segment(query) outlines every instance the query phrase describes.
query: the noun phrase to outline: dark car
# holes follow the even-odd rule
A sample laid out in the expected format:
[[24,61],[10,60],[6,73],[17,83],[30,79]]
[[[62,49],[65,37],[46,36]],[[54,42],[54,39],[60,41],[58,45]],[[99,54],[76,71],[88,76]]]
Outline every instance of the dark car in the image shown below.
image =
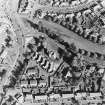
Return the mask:
[[20,93],[18,93],[13,96],[17,99],[22,96]]

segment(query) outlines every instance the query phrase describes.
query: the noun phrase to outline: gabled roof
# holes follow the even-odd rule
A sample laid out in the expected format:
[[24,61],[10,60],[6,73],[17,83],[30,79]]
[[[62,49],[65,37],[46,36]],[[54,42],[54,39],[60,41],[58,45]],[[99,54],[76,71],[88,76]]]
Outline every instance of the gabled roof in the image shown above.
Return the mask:
[[52,94],[51,93],[50,98],[60,98],[60,95],[58,94]]

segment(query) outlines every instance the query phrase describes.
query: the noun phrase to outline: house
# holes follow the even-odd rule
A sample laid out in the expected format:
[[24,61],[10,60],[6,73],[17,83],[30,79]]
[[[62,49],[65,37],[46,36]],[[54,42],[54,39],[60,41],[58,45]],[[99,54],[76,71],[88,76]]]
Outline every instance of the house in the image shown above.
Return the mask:
[[103,74],[105,70],[104,68],[100,68],[98,71],[98,73]]
[[64,86],[60,86],[59,89],[60,91],[61,89],[62,93],[67,93],[69,91],[70,92],[71,91],[71,87],[67,88]]
[[39,62],[37,63],[42,62],[43,58],[42,55],[39,55],[38,59],[35,61]]
[[67,2],[63,2],[63,4],[62,2],[60,6],[63,7],[69,6],[69,3]]
[[102,37],[102,42],[105,43],[105,37]]
[[21,80],[20,85],[22,87],[27,87],[28,85],[28,81],[26,80]]
[[94,0],[88,0],[88,2],[92,2]]
[[53,101],[51,102],[55,101],[59,101],[61,97],[60,96],[59,94],[50,94],[49,98],[50,96],[50,101]]
[[69,22],[72,24],[73,23],[73,19],[75,15],[74,14],[73,12],[72,14],[68,14],[67,13],[66,18],[69,18]]
[[46,65],[43,66],[43,68],[47,70],[50,65],[50,62],[48,61],[47,60]]
[[37,87],[37,80],[30,80],[30,87]]
[[81,3],[83,3],[87,2],[87,0],[80,0]]
[[47,61],[46,58],[43,57],[43,59],[41,63],[40,64],[41,66],[45,65]]
[[85,36],[86,38],[88,34],[89,36],[91,32],[92,34],[92,30],[90,29],[85,29]]
[[47,95],[42,95],[38,96],[35,96],[35,101],[38,102],[47,102],[47,98],[48,99]]
[[99,5],[96,5],[94,8],[94,12],[98,12],[103,8]]
[[105,0],[102,0],[101,4],[105,9]]
[[56,1],[54,5],[55,6],[59,6],[59,3],[61,2],[57,1]]
[[101,92],[96,92],[98,93],[90,93],[90,94],[89,98],[97,101],[101,101],[101,96],[102,96]]
[[67,98],[65,99],[70,98],[74,97],[74,94],[63,94],[62,97],[63,99]]
[[36,88],[32,89],[32,94],[35,95],[39,94],[39,88]]
[[94,93],[90,93],[90,97],[98,97],[102,96],[101,92],[98,92]]
[[96,68],[93,66],[91,66],[89,70],[92,72],[94,72]]
[[59,89],[59,87],[54,87],[54,93],[58,93]]
[[31,93],[31,88],[22,88],[22,93]]
[[46,80],[40,80],[38,84],[38,87],[46,87],[47,85],[47,84]]
[[68,71],[65,77],[67,78],[68,77],[72,77],[72,73],[71,75],[70,71]]
[[80,4],[79,0],[72,1],[72,5],[71,3],[72,6],[76,6]]
[[92,12],[89,8],[88,10],[85,10],[83,14],[86,15],[84,14],[88,14]]
[[71,98],[74,97],[74,94],[63,94],[62,97],[63,102],[71,101]]
[[[104,24],[105,22],[105,18],[104,20],[105,14],[105,8],[103,9],[101,9],[100,13],[103,19]],[[104,27],[105,27],[105,26],[104,25]]]
[[57,52],[58,51],[49,51],[49,57],[53,60],[57,60],[55,59],[59,58],[59,56]]
[[55,63],[51,62],[49,68],[47,69],[48,73],[54,72],[53,71],[53,64]]
[[81,99],[82,98],[82,94],[80,93],[76,93],[78,94],[74,97],[77,99]]
[[28,3],[27,10],[29,10],[33,9],[34,4],[34,0],[28,0]]
[[33,99],[31,94],[27,94],[25,98],[25,101],[28,102],[32,102]]
[[79,25],[81,25],[83,20],[82,14],[83,13],[79,12],[76,14],[76,18],[78,21]]
[[28,76],[33,75],[37,77],[38,77],[38,70],[36,69],[31,69],[27,71]]
[[82,97],[86,97],[86,92],[79,93],[82,95]]
[[46,90],[46,88],[40,88],[40,94],[45,94]]
[[40,53],[36,52],[35,51],[33,59],[36,60],[39,58],[39,54]]
[[21,81],[22,80],[27,80],[27,76],[26,75],[22,75]]

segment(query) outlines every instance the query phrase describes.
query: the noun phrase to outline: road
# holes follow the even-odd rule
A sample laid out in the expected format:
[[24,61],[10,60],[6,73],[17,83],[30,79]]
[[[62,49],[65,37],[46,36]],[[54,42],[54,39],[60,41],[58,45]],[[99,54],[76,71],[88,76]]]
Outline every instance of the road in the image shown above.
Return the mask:
[[[6,24],[8,22],[8,24],[10,24],[11,27],[13,28],[14,33],[16,36],[17,37],[16,39],[17,39],[17,43],[20,46],[16,48],[18,49],[17,55],[16,58],[11,67],[10,70],[8,70],[8,71],[3,79],[1,83],[1,86],[0,86],[2,88],[4,85],[7,85],[9,83],[9,78],[11,74],[11,70],[13,70],[16,63],[19,57],[19,55],[21,55],[23,53],[24,50],[23,50],[23,47],[24,47],[24,37],[22,36],[22,31],[19,29],[18,23],[16,23],[17,21],[15,19],[17,19],[14,16],[16,16],[16,15],[11,15],[11,14],[13,14],[13,13],[10,13],[10,12],[13,12],[13,11],[9,11],[9,13],[9,14],[7,9],[11,10],[9,8],[6,8],[5,6],[4,7],[6,11],[5,11],[7,13],[7,15],[11,15],[12,17],[11,17],[13,20],[12,20],[12,25],[10,21],[8,18],[6,19],[1,20],[1,21],[5,20]],[[9,13],[10,13],[10,14]],[[9,69],[9,68],[8,69]]]
[[[79,4],[75,6],[68,6],[62,7],[64,6],[60,7],[52,6],[50,4],[48,5],[47,5],[43,6],[45,5],[41,5],[36,1],[35,3],[34,8],[33,7],[31,13],[32,11],[32,15],[36,9],[37,11],[39,9],[44,11],[42,12],[52,11],[60,13],[70,13],[77,12],[83,10],[87,8],[89,8],[93,5],[97,5],[97,0],[94,0],[90,2],[88,2],[88,0],[87,1],[87,2],[80,4]],[[31,9],[30,8],[30,10],[31,10]]]

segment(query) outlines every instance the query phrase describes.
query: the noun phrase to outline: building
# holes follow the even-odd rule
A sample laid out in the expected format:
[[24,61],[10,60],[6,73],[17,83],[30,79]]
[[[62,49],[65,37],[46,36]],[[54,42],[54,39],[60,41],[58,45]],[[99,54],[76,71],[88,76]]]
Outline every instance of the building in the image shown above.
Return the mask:
[[103,0],[102,0],[101,4],[105,9],[105,1]]
[[33,88],[32,91],[32,95],[36,95],[40,93],[39,90],[39,88]]
[[45,94],[47,89],[46,87],[42,87],[41,89],[40,87],[40,94]]
[[37,80],[30,80],[30,87],[37,87]]
[[27,94],[25,98],[25,101],[28,102],[32,102],[33,100],[33,98],[31,94]]
[[61,7],[65,7],[69,6],[69,3],[68,2],[64,2],[60,4]]
[[60,96],[59,94],[50,94],[49,98],[50,96],[50,102],[59,101],[61,97]]
[[39,74],[37,69],[31,69],[27,71],[27,75],[29,76],[34,75],[32,76],[38,77],[39,75]]
[[72,1],[72,5],[71,3],[72,6],[76,6],[80,4],[79,0]]
[[36,96],[35,97],[35,101],[36,103],[39,102],[37,103],[41,102],[39,103],[43,102],[47,102],[48,97],[46,96],[48,95],[38,95]]
[[94,8],[94,12],[98,12],[103,8],[99,5],[96,5]]
[[93,97],[97,98],[101,99],[100,98],[98,98],[102,96],[101,92],[98,92],[94,93],[90,93],[89,97]]
[[53,71],[53,64],[55,63],[51,62],[50,65],[49,69],[48,70],[47,69],[48,73],[52,73]]
[[46,87],[47,85],[47,81],[45,80],[40,80],[38,84],[38,87]]
[[25,89],[28,85],[28,81],[26,80],[21,80],[20,85],[21,87],[25,87]]
[[83,3],[87,2],[87,0],[80,0],[81,3]]
[[22,88],[22,93],[31,94],[31,88]]
[[21,81],[22,80],[27,80],[27,76],[26,75],[22,75]]
[[74,97],[74,94],[63,94],[62,97],[63,102],[71,101],[71,98]]

